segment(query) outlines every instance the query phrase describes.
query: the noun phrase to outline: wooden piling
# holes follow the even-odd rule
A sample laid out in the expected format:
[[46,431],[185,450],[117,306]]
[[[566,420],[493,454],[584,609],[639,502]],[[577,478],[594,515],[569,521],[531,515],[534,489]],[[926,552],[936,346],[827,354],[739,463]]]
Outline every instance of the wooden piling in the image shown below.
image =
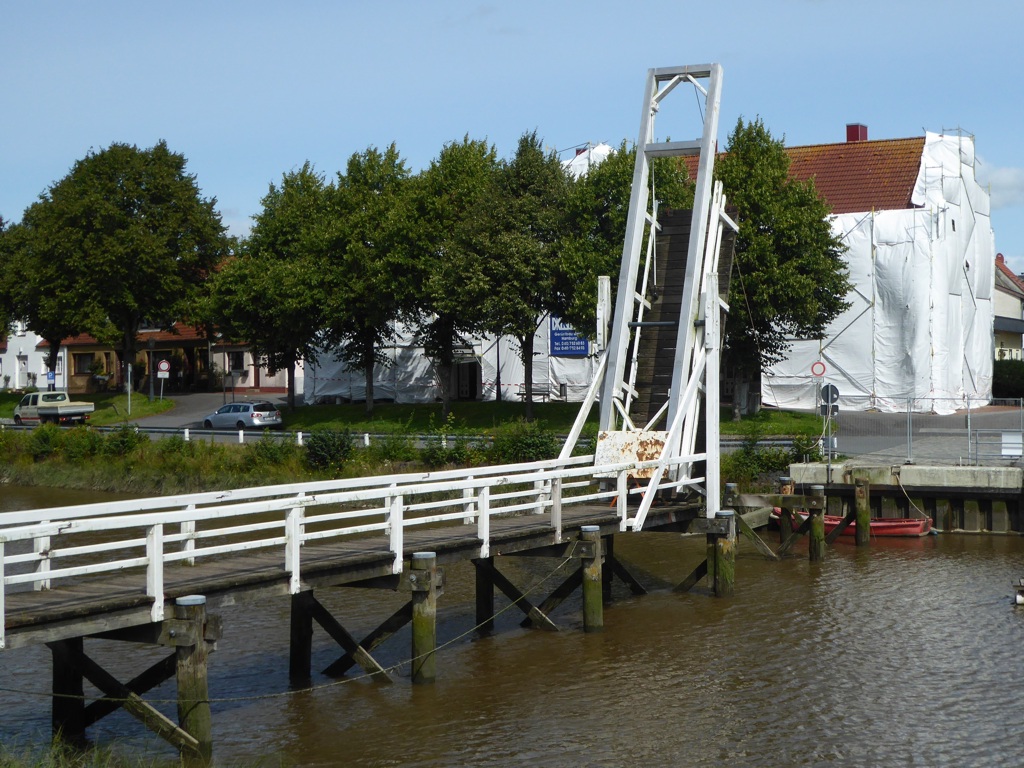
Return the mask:
[[196,637],[194,645],[179,645],[176,650],[177,666],[176,672],[177,690],[177,706],[179,726],[198,742],[197,752],[182,751],[182,764],[186,766],[208,766],[212,758],[212,720],[209,700],[207,670],[208,647],[204,637],[206,620],[206,597],[201,595],[190,595],[177,598],[174,609],[174,618],[193,624],[192,636]]
[[[785,542],[792,536],[794,529],[792,510],[786,506],[782,506],[779,512],[779,536],[780,544]],[[778,493],[783,496],[793,495],[794,491],[794,487],[792,480],[789,476],[780,476],[778,479]]]
[[727,520],[728,534],[707,534],[707,577],[714,594],[719,597],[731,597],[734,593],[735,571],[735,558],[737,539],[735,513],[731,510],[722,510],[716,514],[716,520]]
[[855,509],[856,515],[855,542],[856,546],[870,546],[870,522],[871,518],[870,499],[870,485],[867,478],[857,477],[855,481]]
[[417,684],[431,684],[435,682],[436,674],[436,599],[437,595],[436,582],[436,554],[432,552],[417,552],[412,555],[411,568],[409,576],[412,593],[412,683]]
[[822,498],[822,503],[809,509],[810,519],[809,536],[808,540],[809,558],[811,562],[824,562],[826,549],[824,522],[825,493],[823,485],[812,485],[810,496]]
[[80,656],[83,652],[83,637],[78,637],[59,641],[51,645],[52,661],[52,683],[53,697],[51,710],[53,735],[56,740],[71,744],[83,743],[85,736],[85,728],[83,718],[85,704],[84,699],[83,676],[80,669],[76,668],[68,659],[69,654],[60,653],[54,646],[61,644],[73,647]]
[[291,596],[290,631],[289,662],[289,677],[292,684],[299,685],[307,683],[311,678],[312,643],[313,635],[313,618],[308,606],[308,598],[312,596],[310,592],[301,592]]
[[494,629],[495,590],[494,580],[491,574],[493,570],[493,557],[483,558],[488,567],[475,567],[475,600],[477,633],[482,636],[492,633]]
[[579,536],[581,556],[584,631],[589,632],[599,632],[603,630],[603,588],[600,526],[586,525],[581,527]]

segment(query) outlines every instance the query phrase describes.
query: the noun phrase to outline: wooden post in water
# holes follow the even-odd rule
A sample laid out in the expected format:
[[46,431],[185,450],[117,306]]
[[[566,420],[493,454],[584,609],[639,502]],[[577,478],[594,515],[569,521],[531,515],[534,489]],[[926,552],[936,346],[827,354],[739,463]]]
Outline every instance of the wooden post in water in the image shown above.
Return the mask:
[[[64,655],[51,648],[52,652],[52,725],[54,739],[71,744],[75,744],[85,741],[85,732],[83,717],[85,704],[82,672],[69,662]],[[71,647],[81,655],[83,648],[83,637],[78,637],[59,641],[51,645],[64,644]]]
[[870,484],[866,478],[858,477],[855,481],[855,510],[856,514],[855,543],[858,547],[869,546],[870,542],[870,522],[871,518],[870,501]]
[[707,571],[708,581],[715,595],[719,597],[730,597],[734,594],[735,571],[735,558],[737,539],[735,514],[733,510],[722,510],[716,514],[716,520],[726,521],[728,532],[724,534],[707,534]]
[[603,595],[601,542],[600,527],[595,525],[586,525],[581,527],[579,536],[581,555],[583,606],[584,632],[599,632],[603,630]]
[[301,592],[291,596],[289,663],[289,677],[292,684],[306,684],[311,678],[312,643],[313,637],[313,618],[308,606],[308,599],[312,596],[310,592]]
[[413,684],[431,684],[435,682],[436,674],[436,600],[437,596],[436,579],[436,554],[432,552],[417,552],[412,555],[411,568],[409,576],[412,593],[412,680]]
[[198,756],[186,751],[182,752],[182,764],[186,766],[208,766],[212,758],[212,721],[208,690],[207,666],[208,648],[204,637],[206,621],[206,597],[201,595],[190,595],[177,598],[174,609],[174,618],[194,624],[193,634],[196,640],[194,645],[181,645],[176,648],[177,664],[176,674],[177,688],[177,706],[179,726],[198,741]]
[[[784,543],[791,536],[794,529],[792,511],[788,506],[781,506],[779,516],[779,527],[780,543]],[[794,487],[791,478],[787,476],[780,476],[778,480],[779,485],[778,492],[782,496],[793,495],[794,491]]]
[[475,567],[475,600],[477,633],[482,636],[492,633],[494,629],[495,588],[494,581],[491,575],[491,570],[493,566],[493,557],[481,559],[489,568]]
[[825,491],[823,485],[811,485],[811,496],[821,497],[821,504],[808,510],[810,517],[809,540],[809,561],[814,562],[824,561],[826,548],[824,526]]

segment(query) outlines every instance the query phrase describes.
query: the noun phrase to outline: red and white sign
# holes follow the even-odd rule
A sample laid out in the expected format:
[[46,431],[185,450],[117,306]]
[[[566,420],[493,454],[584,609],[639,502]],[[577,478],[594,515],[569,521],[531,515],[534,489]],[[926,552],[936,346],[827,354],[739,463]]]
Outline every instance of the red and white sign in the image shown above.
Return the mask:
[[170,361],[165,359],[158,361],[158,370],[161,372],[170,372]]
[[818,377],[823,377],[826,371],[826,365],[821,361],[815,361],[811,366],[810,370],[813,376]]

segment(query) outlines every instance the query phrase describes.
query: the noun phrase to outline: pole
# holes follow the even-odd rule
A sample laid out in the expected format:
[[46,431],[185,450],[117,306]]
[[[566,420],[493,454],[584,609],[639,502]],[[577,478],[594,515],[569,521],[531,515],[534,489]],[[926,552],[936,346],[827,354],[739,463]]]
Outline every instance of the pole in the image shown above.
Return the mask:
[[432,684],[436,677],[436,599],[437,595],[436,582],[436,554],[432,552],[417,552],[412,555],[410,575],[410,587],[412,591],[412,680],[413,684]]
[[727,522],[728,532],[724,534],[709,534],[707,538],[707,551],[708,581],[716,597],[731,597],[734,593],[735,571],[735,558],[737,541],[735,515],[733,510],[723,510],[716,513],[716,520]]
[[586,525],[581,527],[580,534],[583,604],[584,632],[603,632],[603,596],[601,542],[600,527],[596,525]]
[[814,562],[824,561],[826,548],[824,528],[824,505],[825,494],[823,485],[811,485],[811,496],[822,498],[822,505],[808,509],[811,519],[809,534],[809,561]]
[[199,742],[199,756],[193,759],[183,752],[184,765],[204,766],[209,764],[212,756],[212,721],[208,690],[207,667],[208,648],[204,636],[206,620],[206,597],[201,595],[190,595],[177,598],[174,610],[175,619],[187,621],[195,625],[195,645],[177,647],[177,704],[179,725]]
[[870,546],[870,487],[867,478],[855,478],[855,510],[856,514],[855,543],[858,547]]

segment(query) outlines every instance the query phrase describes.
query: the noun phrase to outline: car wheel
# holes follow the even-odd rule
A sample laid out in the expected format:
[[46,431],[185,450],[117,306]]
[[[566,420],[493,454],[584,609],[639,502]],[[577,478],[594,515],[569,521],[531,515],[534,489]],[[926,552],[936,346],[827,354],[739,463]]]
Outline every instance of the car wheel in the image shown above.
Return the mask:
[[236,424],[236,428],[240,430],[244,430],[245,428],[245,423],[239,420]]
[[213,427],[212,422],[208,419],[203,422],[203,428],[206,429],[212,429]]
[[22,426],[23,423],[21,417],[16,415],[14,418],[15,425],[20,426]]

